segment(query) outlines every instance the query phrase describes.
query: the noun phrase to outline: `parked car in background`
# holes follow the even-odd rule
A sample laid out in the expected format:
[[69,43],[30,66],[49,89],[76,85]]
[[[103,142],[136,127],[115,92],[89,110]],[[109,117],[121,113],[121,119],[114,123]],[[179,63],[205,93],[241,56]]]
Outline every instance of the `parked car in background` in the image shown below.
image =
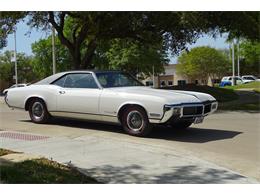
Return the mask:
[[[232,80],[233,76],[226,76],[224,77],[223,77],[219,86],[222,87],[227,86],[231,86],[232,84]],[[241,77],[236,76],[234,77],[235,81],[235,82],[237,85],[245,83]]]
[[46,123],[51,116],[74,118],[121,124],[126,132],[131,135],[144,136],[148,134],[154,124],[158,124],[170,126],[177,129],[184,129],[188,127],[193,123],[201,123],[205,117],[216,111],[218,104],[215,98],[208,94],[188,91],[155,89],[145,86],[129,74],[119,71],[72,71],[55,74],[25,88],[13,88],[7,93],[6,102],[9,107],[23,109],[29,112],[31,120],[36,123]]
[[245,75],[243,76],[242,77],[242,78],[245,84],[246,83],[256,81],[260,81],[260,79],[259,79],[256,77],[252,75]]
[[15,84],[8,88],[3,90],[3,94],[6,95],[10,88],[11,90],[11,88],[24,87],[28,85],[29,84],[22,83],[20,84]]

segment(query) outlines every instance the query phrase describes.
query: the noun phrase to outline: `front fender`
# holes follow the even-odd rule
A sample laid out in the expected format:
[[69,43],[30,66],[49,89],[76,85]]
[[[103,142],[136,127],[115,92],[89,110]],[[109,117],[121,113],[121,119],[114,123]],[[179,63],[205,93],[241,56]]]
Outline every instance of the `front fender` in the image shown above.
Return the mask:
[[162,117],[164,113],[163,110],[163,104],[161,105],[162,104],[155,106],[154,107],[154,103],[152,107],[151,104],[148,104],[137,101],[128,101],[123,103],[119,106],[119,107],[117,111],[117,113],[118,115],[120,111],[124,106],[129,105],[137,105],[142,107],[145,111],[146,112],[150,122],[154,121],[155,120],[160,120]]
[[146,112],[148,115],[148,112],[146,108],[145,109],[145,105],[140,102],[136,101],[128,101],[124,102],[118,107],[117,112],[118,114],[119,112],[124,106],[129,105],[137,105],[143,107],[143,108]]

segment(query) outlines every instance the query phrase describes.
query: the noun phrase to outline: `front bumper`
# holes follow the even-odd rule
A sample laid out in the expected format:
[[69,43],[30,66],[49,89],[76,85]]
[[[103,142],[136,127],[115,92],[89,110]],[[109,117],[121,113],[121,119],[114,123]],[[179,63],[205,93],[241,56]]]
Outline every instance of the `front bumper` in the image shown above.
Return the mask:
[[218,106],[218,102],[216,101],[204,101],[206,102],[196,103],[191,103],[173,104],[169,104],[164,106],[164,113],[162,118],[156,122],[156,121],[153,122],[157,123],[166,123],[174,118],[176,120],[192,120],[198,117],[206,116],[216,111]]

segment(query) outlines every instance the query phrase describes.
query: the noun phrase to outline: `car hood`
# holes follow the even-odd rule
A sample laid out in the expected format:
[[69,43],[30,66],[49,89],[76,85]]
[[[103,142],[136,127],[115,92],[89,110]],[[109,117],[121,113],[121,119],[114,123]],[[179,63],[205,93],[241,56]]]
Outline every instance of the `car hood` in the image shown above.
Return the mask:
[[110,88],[110,90],[114,91],[114,92],[127,95],[128,94],[134,94],[144,96],[142,95],[148,96],[155,97],[153,96],[162,98],[168,102],[166,103],[172,104],[172,103],[176,104],[183,103],[197,103],[207,101],[215,101],[216,99],[210,95],[205,93],[195,92],[190,91],[174,90],[156,89],[148,87],[118,87],[116,88]]

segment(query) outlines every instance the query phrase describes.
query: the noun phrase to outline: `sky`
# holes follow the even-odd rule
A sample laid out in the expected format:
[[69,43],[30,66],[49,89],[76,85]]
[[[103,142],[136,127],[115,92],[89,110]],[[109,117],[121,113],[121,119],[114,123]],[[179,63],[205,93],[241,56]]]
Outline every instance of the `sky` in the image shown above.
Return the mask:
[[[17,40],[17,52],[22,52],[27,54],[28,55],[32,55],[31,46],[31,44],[35,42],[40,39],[43,39],[47,37],[52,33],[50,32],[44,32],[39,30],[33,29],[29,29],[31,28],[26,25],[26,22],[20,22],[17,26],[17,30],[16,34]],[[229,48],[229,44],[225,43],[227,34],[224,34],[224,35],[213,38],[207,35],[205,35],[197,40],[195,44],[189,45],[188,46],[189,49],[200,46],[208,46],[219,49],[225,49]],[[4,48],[3,51],[10,50],[14,50],[14,35],[10,34],[7,41],[8,41],[7,47]],[[177,63],[177,58],[176,56],[174,57],[170,57],[170,63]]]

